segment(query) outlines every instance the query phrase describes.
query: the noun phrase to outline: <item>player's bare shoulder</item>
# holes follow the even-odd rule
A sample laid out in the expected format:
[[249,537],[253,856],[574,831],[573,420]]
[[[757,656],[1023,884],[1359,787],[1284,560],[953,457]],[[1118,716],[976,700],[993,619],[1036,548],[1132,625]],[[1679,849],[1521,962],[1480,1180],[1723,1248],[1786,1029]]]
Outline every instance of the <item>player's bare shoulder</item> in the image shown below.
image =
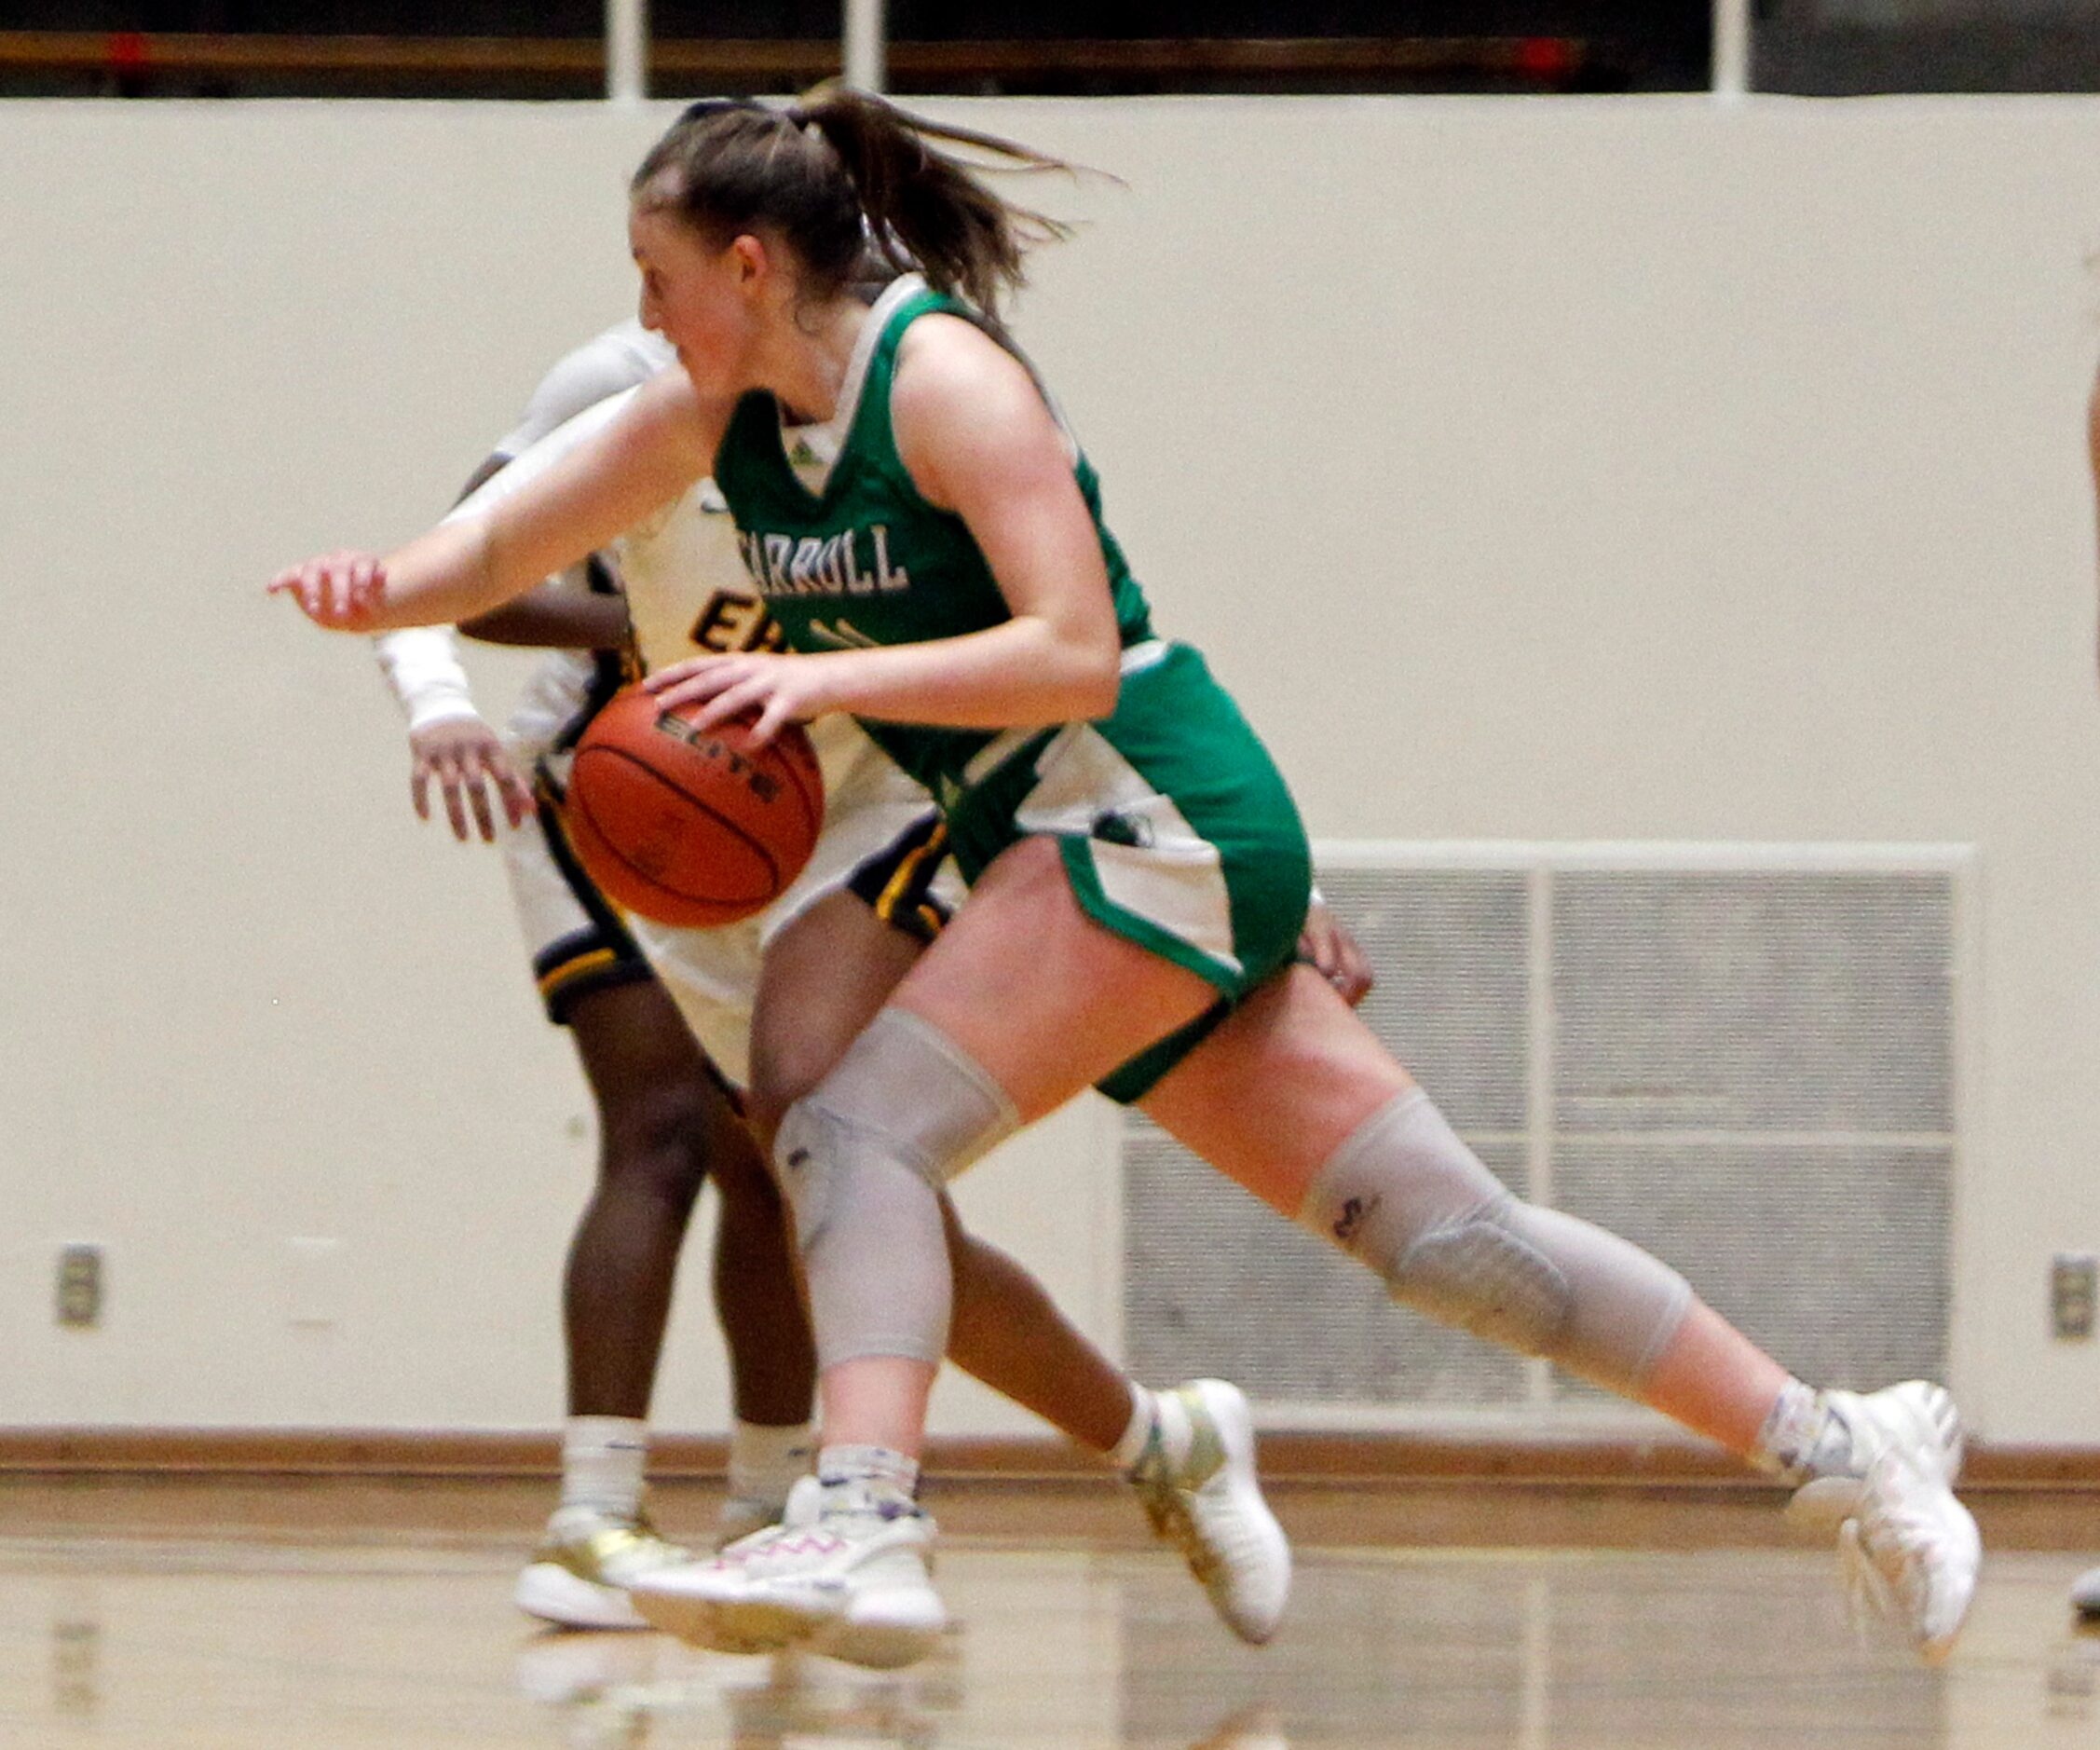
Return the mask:
[[956,315],[934,313],[916,321],[902,338],[891,397],[891,417],[898,452],[921,492],[934,504],[952,503],[959,472],[1031,458],[1036,451],[1062,461],[1064,446],[1054,414],[1027,362],[979,325]]
[[983,326],[960,315],[936,311],[915,320],[900,339],[892,398],[893,417],[937,412],[960,397],[965,400],[1002,393],[1029,401],[1041,401],[1033,376],[1024,362]]

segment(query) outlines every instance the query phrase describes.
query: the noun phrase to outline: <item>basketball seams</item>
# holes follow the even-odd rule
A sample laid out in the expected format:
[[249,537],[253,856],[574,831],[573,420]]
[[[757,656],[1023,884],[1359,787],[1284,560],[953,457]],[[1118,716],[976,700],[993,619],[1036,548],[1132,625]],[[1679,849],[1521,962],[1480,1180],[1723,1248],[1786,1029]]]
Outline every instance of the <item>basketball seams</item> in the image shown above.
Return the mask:
[[[821,831],[824,810],[824,787],[822,769],[800,724],[793,725],[797,739],[777,736],[768,749],[755,751],[736,745],[731,738],[734,731],[748,729],[757,718],[754,713],[748,718],[732,718],[712,731],[716,742],[732,757],[759,768],[769,753],[773,756],[771,763],[778,774],[794,786],[800,803],[807,841],[812,848]],[[648,718],[649,727],[682,747],[698,752],[697,745],[662,730],[660,712]]]
[[[569,837],[580,856],[590,862],[585,846],[594,846],[600,869],[608,862],[617,868],[623,879],[652,889],[686,911],[681,919],[661,918],[658,922],[675,923],[678,927],[715,928],[736,923],[753,914],[750,909],[743,906],[710,901],[661,884],[633,868],[605,838],[601,830],[583,809],[569,821]],[[650,915],[629,898],[608,893],[610,883],[600,882],[616,904],[645,916]],[[712,908],[710,915],[699,916],[695,909],[704,906]]]
[[812,750],[805,742],[801,746],[781,747],[782,767],[794,784],[801,803],[809,838],[812,845],[822,830],[824,805],[822,771]]
[[[748,746],[749,722],[732,721],[702,734],[689,730],[691,711],[661,712],[647,691],[632,686],[600,712],[580,741],[569,776],[568,809],[597,862],[612,879],[602,882],[609,896],[642,914],[674,925],[713,925],[754,915],[792,885],[811,856],[825,819],[825,776],[805,731],[794,724],[764,749]],[[724,896],[716,884],[734,882],[740,896]],[[618,754],[620,763],[608,764],[598,756]]]
[[[627,748],[601,744],[588,748],[577,758],[580,766],[585,756],[616,758],[716,821],[764,861],[776,896],[781,886],[781,863],[774,851],[743,825],[684,786],[677,783]],[[602,825],[593,816],[592,827],[625,868],[634,868],[632,862],[619,851]],[[637,876],[667,893],[678,894],[682,891],[655,881],[636,868]],[[587,796],[576,797],[572,767],[571,799],[580,802],[586,815],[591,813]],[[737,901],[712,901],[710,895],[686,895],[682,896],[727,904],[742,903]]]

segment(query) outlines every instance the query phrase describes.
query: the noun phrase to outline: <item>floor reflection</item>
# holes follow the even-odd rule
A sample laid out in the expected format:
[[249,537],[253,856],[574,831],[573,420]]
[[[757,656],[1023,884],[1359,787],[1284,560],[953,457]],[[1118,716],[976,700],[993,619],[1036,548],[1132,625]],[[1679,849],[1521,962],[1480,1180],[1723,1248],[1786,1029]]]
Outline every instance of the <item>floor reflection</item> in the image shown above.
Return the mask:
[[[515,1668],[519,1692],[552,1712],[562,1750],[631,1750],[637,1746],[717,1742],[730,1750],[790,1750],[791,1745],[846,1743],[923,1750],[986,1743],[968,1719],[960,1636],[909,1674],[861,1674],[825,1660],[785,1654],[761,1661],[713,1658],[657,1634],[550,1634],[536,1635],[521,1647]],[[1187,1750],[1290,1750],[1275,1710],[1264,1702],[1236,1706],[1187,1745]]]
[[529,1639],[517,1655],[516,1676],[520,1692],[555,1713],[563,1750],[614,1750],[672,1741],[688,1725],[719,1728],[716,1741],[737,1750],[782,1750],[791,1743],[844,1740],[918,1750],[940,1744],[939,1716],[961,1707],[952,1644],[907,1674],[866,1674],[827,1661],[788,1653],[763,1660],[715,1658],[656,1634],[546,1634]]
[[[1128,1750],[1262,1750],[1375,1744],[1426,1750],[1596,1750],[1650,1743],[1723,1750],[1897,1744],[1915,1750],[1947,1744],[1943,1681],[1889,1645],[1861,1641],[1846,1622],[1823,1562],[1750,1552],[1698,1557],[1439,1554],[1313,1558],[1303,1564],[1291,1623],[1273,1648],[1244,1649],[1220,1631],[1202,1596],[1170,1561],[963,1556],[946,1579],[964,1625],[930,1661],[906,1674],[864,1674],[822,1659],[722,1660],[652,1635],[543,1635],[518,1654],[519,1690],[556,1714],[565,1750],[703,1742],[750,1750],[800,1743],[938,1746],[1107,1744]],[[2048,1715],[2083,1717],[2100,1675],[2099,1641],[2069,1647],[2050,1668]]]
[[814,1657],[721,1659],[653,1634],[532,1634],[509,1609],[510,1551],[0,1540],[0,1742],[48,1750],[2090,1750],[2100,1729],[2100,1636],[2075,1634],[2063,1598],[2076,1558],[2006,1557],[1992,1565],[1968,1639],[1944,1673],[1921,1671],[1902,1649],[1853,1634],[1822,1554],[1739,1550],[1694,1554],[1432,1551],[1304,1554],[1290,1620],[1270,1648],[1240,1647],[1170,1555],[959,1546],[943,1552],[941,1583],[961,1625],[930,1660],[907,1672],[869,1673]]
[[1127,1581],[1120,1665],[1125,1743],[1190,1743],[1224,1687],[1242,1683],[1269,1708],[1271,1741],[1303,1746],[1379,1742],[1434,1750],[1598,1750],[1654,1743],[1719,1750],[1811,1750],[1869,1743],[1924,1749],[1944,1743],[1943,1681],[1893,1645],[1851,1632],[1824,1562],[1741,1552],[1719,1556],[1460,1555],[1449,1552],[1327,1559],[1303,1565],[1280,1655],[1242,1676],[1235,1661],[1203,1648],[1204,1606],[1147,1573]]
[[53,1620],[50,1631],[50,1663],[52,1708],[56,1715],[70,1721],[91,1722],[100,1708],[100,1628],[96,1620],[67,1617]]

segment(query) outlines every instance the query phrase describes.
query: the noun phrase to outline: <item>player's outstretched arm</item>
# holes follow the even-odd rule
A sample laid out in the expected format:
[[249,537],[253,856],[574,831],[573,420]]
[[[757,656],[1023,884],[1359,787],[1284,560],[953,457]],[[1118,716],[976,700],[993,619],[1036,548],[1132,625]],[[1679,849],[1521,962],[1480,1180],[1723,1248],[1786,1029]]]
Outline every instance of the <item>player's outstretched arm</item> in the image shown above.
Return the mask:
[[280,571],[268,589],[292,597],[307,616],[325,629],[358,632],[461,622],[486,613],[582,558],[684,491],[707,472],[728,410],[703,407],[682,373],[672,372],[645,386],[615,420],[555,465],[487,510],[457,515],[385,557],[349,549],[325,554]]

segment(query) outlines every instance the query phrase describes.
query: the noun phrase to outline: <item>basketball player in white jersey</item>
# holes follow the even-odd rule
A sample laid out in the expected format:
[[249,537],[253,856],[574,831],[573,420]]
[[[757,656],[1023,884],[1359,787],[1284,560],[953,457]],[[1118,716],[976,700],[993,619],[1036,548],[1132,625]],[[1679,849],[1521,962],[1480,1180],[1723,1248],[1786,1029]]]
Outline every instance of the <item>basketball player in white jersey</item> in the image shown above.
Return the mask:
[[[626,608],[609,572],[596,563],[472,629],[496,641],[560,646],[529,678],[511,725],[511,748],[477,715],[450,628],[392,634],[376,641],[382,667],[409,718],[415,806],[427,818],[434,782],[455,834],[492,839],[498,807],[515,828],[502,840],[506,865],[536,979],[551,1019],[571,1030],[598,1114],[598,1180],[571,1242],[563,1297],[569,1415],[564,1432],[561,1503],[516,1594],[527,1613],[574,1628],[643,1627],[620,1582],[684,1553],[657,1537],[642,1511],[648,1411],[681,1244],[702,1181],[712,1172],[722,1198],[713,1270],[715,1300],[730,1355],[734,1415],[720,1535],[735,1536],[775,1516],[791,1483],[807,1469],[811,1363],[805,1318],[784,1270],[778,1196],[721,1081],[624,924],[576,869],[550,795],[537,795],[527,773],[549,772],[625,675]],[[558,362],[470,485],[477,485],[582,408],[651,376],[668,358],[656,340],[631,321],[600,335]]]
[[[672,929],[612,913],[568,857],[555,810],[542,802],[536,829],[510,835],[505,853],[552,1013],[576,1027],[588,1071],[603,1059],[596,991],[653,992],[652,968],[707,1053],[680,1078],[708,1142],[683,1155],[682,1197],[661,1200],[634,1295],[618,1306],[612,1281],[593,1300],[578,1292],[600,1257],[593,1220],[641,1172],[609,1146],[631,1083],[592,1073],[609,1142],[599,1193],[579,1233],[570,1268],[571,1426],[565,1445],[564,1499],[540,1554],[520,1580],[519,1602],[531,1613],[581,1627],[638,1622],[620,1587],[673,1554],[639,1515],[648,1389],[666,1306],[668,1275],[701,1175],[730,1158],[724,1211],[748,1191],[749,1140],[723,1138],[718,1084],[704,1073],[709,1059],[740,1084],[751,1071],[751,1006],[762,954],[797,951],[796,923],[814,914],[871,911],[887,928],[878,1004],[940,920],[930,882],[940,853],[929,800],[843,718],[811,725],[828,787],[825,833],[809,868],[777,905],[754,923],[715,930]],[[961,1293],[950,1359],[1134,1472],[1155,1525],[1184,1547],[1234,1631],[1258,1641],[1272,1633],[1288,1587],[1288,1554],[1243,1463],[1198,1487],[1175,1466],[1208,1442],[1214,1415],[1245,1417],[1244,1401],[1216,1382],[1155,1397],[1127,1381],[1074,1332],[1019,1265],[951,1226]],[[695,653],[766,647],[776,636],[745,579],[721,500],[705,482],[604,554],[624,581],[637,653],[652,668]],[[470,811],[487,837],[494,827],[485,785],[518,819],[520,781],[468,700],[448,632],[417,646],[382,640],[382,659],[410,711],[420,812],[432,776],[442,785],[454,830],[464,838]],[[740,1421],[732,1435],[730,1534],[777,1511],[786,1484],[806,1463],[803,1424],[758,1420],[752,1402],[802,1381],[791,1415],[807,1414],[808,1335],[797,1314],[789,1366],[763,1356],[764,1333],[742,1333],[725,1299]],[[566,656],[536,675],[512,731],[549,791],[559,793],[561,756],[607,690]],[[611,643],[602,587],[551,585],[473,628],[515,642],[552,637]],[[761,1036],[759,1075],[774,1109],[822,1072],[844,1040],[808,1036],[786,1017]],[[566,361],[548,380],[580,393],[647,360],[647,336],[617,330]],[[504,445],[523,457],[473,501],[514,491],[615,414],[618,402],[600,404],[542,442]],[[1356,947],[1323,915],[1309,933],[1308,952],[1355,999],[1369,984]],[[618,1331],[645,1363],[622,1380],[618,1398],[593,1397],[593,1330]],[[637,1017],[621,1004],[615,1052],[644,1057],[663,1025],[660,1004]],[[602,1453],[608,1438],[627,1456],[611,1496]],[[759,1266],[717,1251],[717,1283]],[[756,1248],[786,1281],[785,1251],[762,1237]],[[544,412],[562,405],[545,385],[534,403]],[[821,953],[825,930],[803,933]]]

